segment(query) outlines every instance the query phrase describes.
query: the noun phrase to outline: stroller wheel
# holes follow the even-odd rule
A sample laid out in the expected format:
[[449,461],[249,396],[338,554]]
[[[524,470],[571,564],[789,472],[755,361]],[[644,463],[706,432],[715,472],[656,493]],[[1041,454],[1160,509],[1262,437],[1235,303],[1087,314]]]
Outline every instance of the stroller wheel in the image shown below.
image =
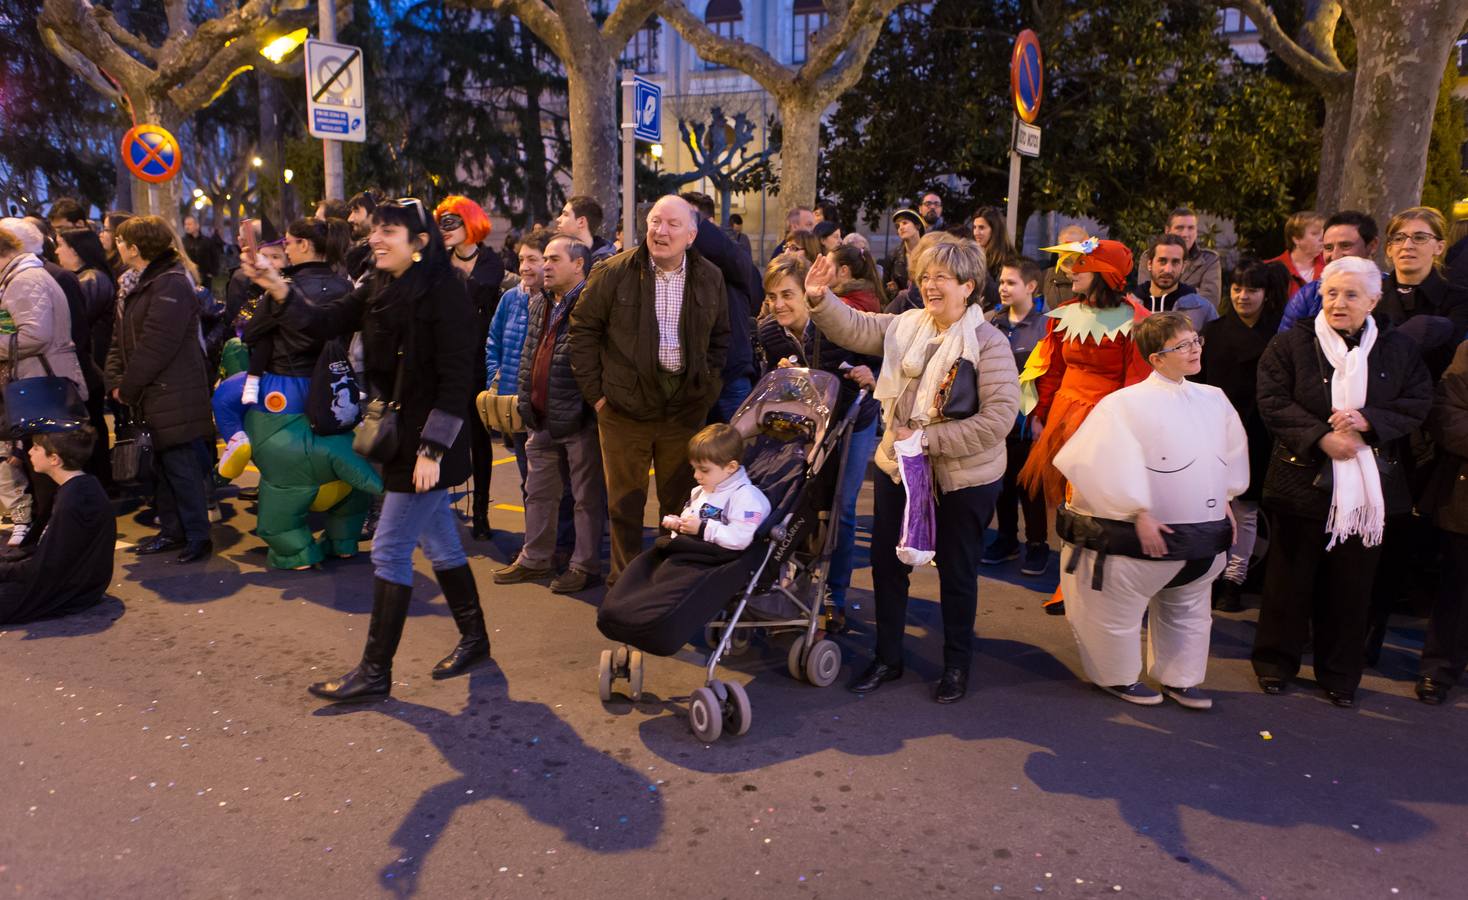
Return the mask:
[[727,681],[723,683],[729,698],[724,709],[724,730],[736,736],[741,736],[747,733],[752,722],[752,710],[744,687],[737,682]]
[[644,676],[643,655],[642,651],[632,650],[629,656],[628,665],[629,697],[634,702],[639,701],[641,696]]
[[689,709],[689,724],[696,738],[706,743],[712,743],[718,739],[722,731],[723,717],[719,701],[713,690],[708,687],[702,687],[695,690],[691,697]]
[[839,674],[842,662],[840,648],[832,641],[824,639],[817,642],[806,656],[805,663],[805,676],[816,687],[827,687],[834,683]]
[[628,664],[629,654],[629,648],[624,644],[617,647],[613,653],[613,667],[619,673],[624,673]]
[[599,696],[602,702],[609,702],[611,698],[612,670],[612,663],[613,651],[604,649],[600,654],[599,665],[599,678],[598,682]]
[[798,680],[804,680],[806,676],[803,653],[805,644],[804,637],[798,637],[791,646],[787,658],[787,668],[792,677]]
[[751,635],[749,629],[736,629],[731,633],[727,653],[731,656],[741,655],[747,652],[751,644]]

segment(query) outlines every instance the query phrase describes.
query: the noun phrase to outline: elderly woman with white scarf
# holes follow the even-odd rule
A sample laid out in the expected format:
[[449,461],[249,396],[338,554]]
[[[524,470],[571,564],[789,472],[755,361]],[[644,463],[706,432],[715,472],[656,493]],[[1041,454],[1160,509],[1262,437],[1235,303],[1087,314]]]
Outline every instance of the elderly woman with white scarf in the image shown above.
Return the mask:
[[1303,651],[1313,632],[1314,678],[1335,706],[1353,707],[1364,664],[1369,605],[1386,518],[1409,512],[1412,501],[1399,460],[1407,451],[1403,439],[1424,420],[1432,403],[1432,385],[1417,344],[1404,334],[1380,326],[1371,314],[1381,297],[1381,273],[1370,260],[1347,256],[1326,265],[1321,277],[1322,310],[1312,319],[1303,319],[1271,341],[1260,360],[1257,385],[1259,413],[1275,439],[1261,501],[1269,520],[1271,541],[1252,663],[1262,691],[1277,695],[1298,672]]
[[[903,675],[902,650],[911,568],[898,559],[897,549],[906,503],[894,443],[910,440],[920,446],[930,462],[936,497],[936,541],[934,561],[938,569],[944,637],[943,673],[934,692],[938,703],[954,703],[966,694],[977,602],[977,571],[983,547],[982,535],[992,517],[1006,462],[1005,439],[1018,413],[1019,393],[1015,363],[1006,337],[985,319],[981,304],[986,273],[983,251],[972,240],[933,246],[915,261],[913,272],[924,306],[895,315],[858,312],[840,301],[828,288],[835,274],[828,257],[818,259],[805,279],[812,320],[828,339],[857,353],[883,356],[883,365],[873,395],[882,405],[885,429],[875,456],[881,474],[876,478],[871,558],[876,606],[876,655],[871,665],[849,688],[863,694]],[[964,417],[943,417],[941,388],[952,373],[974,378],[976,385],[953,385],[947,396],[957,397],[965,390],[976,391],[977,409]]]

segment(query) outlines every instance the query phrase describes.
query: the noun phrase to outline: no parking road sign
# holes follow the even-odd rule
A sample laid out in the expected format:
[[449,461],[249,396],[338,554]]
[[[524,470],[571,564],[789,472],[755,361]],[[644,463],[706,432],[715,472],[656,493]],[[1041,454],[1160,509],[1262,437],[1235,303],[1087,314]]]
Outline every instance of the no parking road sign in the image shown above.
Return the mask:
[[361,142],[366,140],[365,114],[364,67],[360,48],[311,39],[305,42],[305,62],[308,90],[308,131],[314,137],[333,140]]
[[181,164],[181,152],[177,141],[172,134],[162,127],[154,124],[139,124],[127,131],[121,142],[120,148],[124,163],[133,175],[143,181],[155,184],[166,182],[178,174]]
[[1037,117],[1043,94],[1043,60],[1037,35],[1033,30],[1025,29],[1018,36],[1014,46],[1011,65],[1011,86],[1016,113],[1026,123],[1032,124]]

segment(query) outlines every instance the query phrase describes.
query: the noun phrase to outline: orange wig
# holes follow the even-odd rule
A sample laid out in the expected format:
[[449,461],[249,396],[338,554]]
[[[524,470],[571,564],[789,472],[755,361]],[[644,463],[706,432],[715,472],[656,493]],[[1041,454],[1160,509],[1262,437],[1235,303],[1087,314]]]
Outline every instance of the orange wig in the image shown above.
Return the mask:
[[464,222],[467,243],[476,245],[482,242],[492,232],[492,224],[484,210],[475,202],[466,197],[458,195],[452,195],[443,199],[434,210],[435,221],[450,213],[460,216]]

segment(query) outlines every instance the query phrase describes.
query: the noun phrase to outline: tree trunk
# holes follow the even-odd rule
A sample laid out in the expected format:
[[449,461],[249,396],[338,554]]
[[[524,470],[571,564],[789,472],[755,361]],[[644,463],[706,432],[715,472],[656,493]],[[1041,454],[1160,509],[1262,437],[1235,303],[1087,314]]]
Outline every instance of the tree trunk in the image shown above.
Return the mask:
[[[135,214],[147,214],[158,215],[170,224],[176,232],[182,233],[180,209],[180,176],[176,175],[164,183],[155,184],[131,177],[131,189],[132,207],[125,207]],[[139,103],[137,110],[139,124],[148,123],[160,125],[176,137],[182,131],[183,117],[166,112],[161,104],[154,102]],[[187,153],[187,149],[180,146],[180,152]]]
[[269,219],[282,235],[288,222],[284,221],[281,137],[279,88],[274,79],[262,71],[257,70],[259,147],[258,154],[263,164],[255,170],[257,185],[257,204],[262,216]]
[[620,174],[620,143],[618,137],[618,116],[619,74],[615,59],[602,49],[586,46],[576,59],[565,61],[571,133],[572,189],[575,194],[592,196],[602,206],[605,217],[603,231],[612,229],[621,221]]
[[[520,112],[521,122],[520,128],[526,171],[526,193],[525,208],[531,222],[550,222],[548,164],[542,128],[542,111],[540,101],[541,86],[538,78],[532,78],[526,90],[525,103]],[[526,71],[534,71],[534,58],[533,39],[528,29],[520,28],[519,58]]]
[[1321,151],[1314,208],[1327,213],[1344,208],[1340,201],[1344,166],[1350,131],[1353,93],[1351,84],[1347,83],[1335,92],[1321,92],[1325,107],[1325,115],[1321,138]]
[[1364,2],[1349,4],[1347,14],[1358,38],[1356,74],[1348,146],[1341,183],[1340,206],[1366,211],[1383,224],[1396,210],[1419,204],[1439,80],[1436,75],[1448,55],[1468,13],[1466,0],[1377,0]]
[[795,91],[777,99],[781,130],[779,200],[785,209],[801,206],[813,207],[817,194],[817,178],[821,115],[827,105]]

